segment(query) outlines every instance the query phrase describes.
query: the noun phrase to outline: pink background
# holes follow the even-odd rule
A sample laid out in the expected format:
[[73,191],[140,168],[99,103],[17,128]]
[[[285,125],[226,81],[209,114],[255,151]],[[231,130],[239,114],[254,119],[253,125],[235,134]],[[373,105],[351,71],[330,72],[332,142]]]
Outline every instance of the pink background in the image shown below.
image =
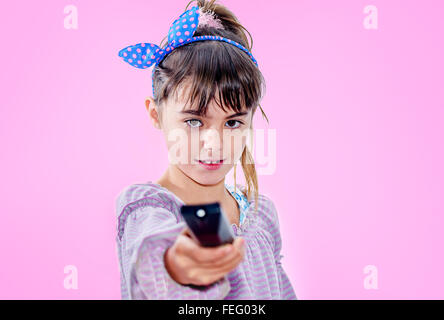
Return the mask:
[[[254,37],[253,53],[267,81],[267,91],[262,106],[271,121],[269,127],[258,112],[255,118],[255,128],[277,129],[277,167],[274,175],[259,175],[260,191],[273,199],[278,209],[283,240],[283,264],[299,299],[444,299],[443,231],[444,157],[442,140],[444,133],[443,1],[366,1],[356,0],[340,1],[280,1],[278,6],[266,1],[222,0],[238,17]],[[174,20],[184,9],[188,1],[10,1],[3,3],[0,11],[1,55],[1,104],[0,125],[1,147],[1,233],[0,299],[120,299],[120,283],[115,240],[116,231],[115,198],[125,186],[159,178],[167,166],[167,153],[161,133],[152,127],[144,106],[144,99],[151,94],[151,70],[138,70],[121,61],[117,54],[122,47],[140,42],[160,43]],[[370,3],[378,8],[378,30],[368,30],[363,27],[364,7]],[[64,5],[77,5],[79,30],[64,29]],[[75,265],[78,270],[78,290],[68,290],[63,287],[65,265]],[[378,270],[378,290],[364,288],[365,265],[375,265]]]

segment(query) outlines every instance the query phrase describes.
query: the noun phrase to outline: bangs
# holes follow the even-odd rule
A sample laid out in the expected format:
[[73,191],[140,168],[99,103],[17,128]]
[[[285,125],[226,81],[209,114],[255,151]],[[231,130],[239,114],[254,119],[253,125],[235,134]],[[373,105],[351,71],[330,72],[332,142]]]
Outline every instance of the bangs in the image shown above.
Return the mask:
[[161,103],[171,97],[177,101],[185,103],[185,108],[195,109],[202,115],[206,114],[208,104],[213,100],[225,113],[227,108],[235,112],[256,108],[265,93],[265,82],[263,76],[258,68],[247,54],[233,45],[219,41],[197,41],[177,48],[160,63],[158,67],[167,77],[165,83],[159,83],[157,102]]

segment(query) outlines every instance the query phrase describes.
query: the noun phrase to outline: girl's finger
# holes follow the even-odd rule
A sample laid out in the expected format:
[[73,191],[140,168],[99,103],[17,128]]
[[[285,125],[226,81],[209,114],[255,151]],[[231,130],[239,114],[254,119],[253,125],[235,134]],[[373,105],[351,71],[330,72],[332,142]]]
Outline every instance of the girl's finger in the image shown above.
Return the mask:
[[180,235],[181,234],[184,235],[190,238],[192,238],[192,236],[191,232],[187,226],[181,231]]
[[243,260],[243,256],[235,256],[237,257],[222,266],[215,268],[207,267],[205,269],[207,273],[217,276],[223,275],[231,271],[237,267],[239,263]]
[[229,271],[229,269],[223,269],[215,271],[211,271],[205,268],[200,268],[202,269],[196,269],[194,274],[199,275],[192,279],[194,283],[200,285],[207,285],[215,282],[223,278]]
[[236,240],[233,245],[229,246],[231,250],[223,256],[220,258],[212,261],[200,262],[200,265],[211,268],[216,269],[221,267],[228,263],[239,256],[241,256],[244,254],[244,250],[245,246],[241,242],[245,240],[236,239]]
[[200,266],[207,268],[218,268],[228,263],[237,257],[240,253],[235,247],[231,246],[230,247],[230,252],[229,252],[225,254],[220,257],[210,261],[200,262],[198,262]]
[[230,251],[226,251],[221,254],[221,256],[208,260],[200,260],[199,263],[215,268],[215,267],[219,267],[231,260],[237,255],[239,254],[243,254],[245,245],[245,240],[241,237],[237,237],[233,243],[223,245]]
[[228,246],[233,246],[231,245],[225,245],[217,247],[203,247],[197,244],[191,239],[183,239],[183,244],[181,244],[181,253],[186,255],[198,263],[205,263],[217,260],[225,256],[228,252],[226,251]]

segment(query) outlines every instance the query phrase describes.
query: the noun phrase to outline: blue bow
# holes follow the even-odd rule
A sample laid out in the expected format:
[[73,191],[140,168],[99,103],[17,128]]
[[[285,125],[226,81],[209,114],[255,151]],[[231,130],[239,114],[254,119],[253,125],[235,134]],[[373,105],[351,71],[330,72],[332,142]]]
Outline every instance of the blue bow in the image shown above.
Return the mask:
[[[194,6],[180,15],[180,17],[175,20],[171,26],[168,33],[168,43],[165,48],[161,48],[157,45],[152,43],[140,43],[128,46],[119,51],[119,56],[123,58],[123,60],[132,66],[141,69],[145,69],[154,65],[158,65],[169,53],[176,48],[191,42],[209,40],[223,41],[231,44],[239,48],[248,54],[257,67],[258,63],[249,50],[233,40],[218,36],[210,36],[208,35],[193,37],[194,33],[198,26],[199,20],[199,6]],[[152,81],[152,86],[153,96],[155,96],[154,83]],[[152,72],[154,76],[155,67],[153,68]]]
[[157,45],[152,43],[140,43],[128,46],[119,51],[119,56],[123,58],[124,61],[137,68],[144,69],[160,63],[166,55],[176,48],[185,44],[196,41],[211,40],[223,41],[231,44],[241,49],[248,54],[257,66],[257,62],[250,52],[244,47],[238,43],[232,40],[217,36],[205,36],[193,37],[193,35],[198,26],[199,18],[199,6],[194,6],[180,15],[180,17],[175,20],[171,26],[168,33],[168,45],[163,49]]
[[168,45],[164,50],[157,45],[152,43],[140,43],[128,46],[119,51],[119,56],[123,58],[124,61],[135,67],[144,69],[161,62],[165,56],[178,46],[189,43],[194,33],[198,26],[199,13],[197,5],[179,15],[181,16],[175,20],[171,26],[168,33]]

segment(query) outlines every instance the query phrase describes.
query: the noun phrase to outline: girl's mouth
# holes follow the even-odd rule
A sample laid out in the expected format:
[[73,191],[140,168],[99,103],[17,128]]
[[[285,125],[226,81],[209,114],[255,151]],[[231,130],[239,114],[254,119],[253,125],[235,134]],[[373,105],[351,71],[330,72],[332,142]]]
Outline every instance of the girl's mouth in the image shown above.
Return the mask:
[[222,165],[224,161],[225,160],[213,161],[210,162],[199,160],[198,163],[206,169],[211,170],[215,170],[219,169]]

